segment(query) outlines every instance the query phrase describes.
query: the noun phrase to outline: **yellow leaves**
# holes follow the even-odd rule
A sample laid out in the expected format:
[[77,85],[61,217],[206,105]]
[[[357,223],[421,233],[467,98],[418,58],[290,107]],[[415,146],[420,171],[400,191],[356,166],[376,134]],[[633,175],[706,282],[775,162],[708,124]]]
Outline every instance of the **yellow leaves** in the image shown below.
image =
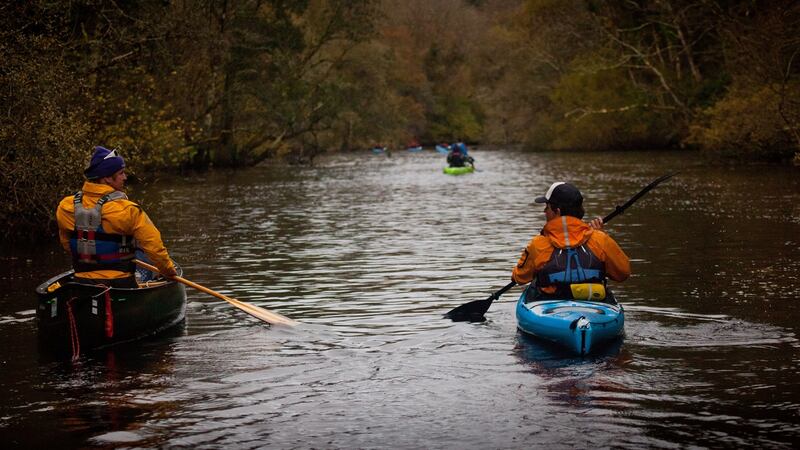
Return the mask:
[[751,88],[739,86],[732,88],[725,97],[703,112],[701,120],[690,128],[689,143],[697,145],[714,154],[737,158],[778,159],[791,159],[795,153],[797,144],[792,141],[791,126],[787,126],[785,117],[800,117],[800,111],[790,102],[783,103],[788,110],[780,111],[782,86],[774,85]]
[[[170,168],[178,166],[185,162],[194,149],[186,145],[186,138],[199,133],[200,127],[179,117],[171,103],[160,105],[154,99],[141,95],[134,95],[121,98],[119,103],[107,102],[105,114],[113,116],[118,120],[104,122],[99,129],[98,137],[101,142],[113,143],[123,149],[123,154],[132,166],[149,169]],[[143,77],[145,90],[151,87],[152,77]]]

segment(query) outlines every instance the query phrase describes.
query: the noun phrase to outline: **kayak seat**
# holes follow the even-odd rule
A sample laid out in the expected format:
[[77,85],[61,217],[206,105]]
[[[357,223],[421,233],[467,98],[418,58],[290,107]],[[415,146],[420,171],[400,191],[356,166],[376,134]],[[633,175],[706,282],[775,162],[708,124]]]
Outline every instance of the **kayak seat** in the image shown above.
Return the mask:
[[[568,299],[562,296],[557,296],[543,295],[531,285],[525,289],[524,294],[525,296],[524,301],[525,305],[532,302],[548,300],[563,300]],[[619,304],[614,294],[610,289],[606,289],[606,297],[602,300],[597,300],[592,302],[601,303],[617,306]],[[575,300],[578,301],[586,301],[584,300]]]
[[590,306],[582,306],[578,307],[574,306],[555,306],[555,307],[543,309],[541,314],[554,314],[562,311],[575,312],[580,312],[591,313],[600,315],[604,315],[607,313],[605,311],[599,308],[595,308]]

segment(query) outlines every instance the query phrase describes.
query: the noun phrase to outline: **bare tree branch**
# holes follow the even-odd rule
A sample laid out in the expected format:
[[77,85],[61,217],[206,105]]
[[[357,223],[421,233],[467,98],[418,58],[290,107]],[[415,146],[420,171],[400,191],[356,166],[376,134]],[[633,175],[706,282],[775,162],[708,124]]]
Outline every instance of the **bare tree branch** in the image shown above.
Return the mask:
[[564,118],[568,118],[579,113],[579,116],[573,120],[577,122],[590,115],[605,114],[619,113],[641,108],[641,109],[664,110],[674,110],[677,108],[669,106],[653,105],[646,103],[640,104],[627,105],[622,107],[612,108],[601,108],[597,109],[585,108],[576,108],[564,114]]

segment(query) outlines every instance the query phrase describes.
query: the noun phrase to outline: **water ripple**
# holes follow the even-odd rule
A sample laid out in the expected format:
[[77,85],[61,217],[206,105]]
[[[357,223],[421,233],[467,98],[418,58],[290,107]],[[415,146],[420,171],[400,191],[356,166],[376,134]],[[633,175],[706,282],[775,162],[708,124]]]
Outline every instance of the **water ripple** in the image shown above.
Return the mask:
[[[443,158],[430,152],[384,156],[358,154],[323,156],[316,167],[261,167],[229,173],[212,172],[135,188],[188,279],[233,297],[300,320],[298,328],[270,326],[213,297],[190,290],[186,323],[169,335],[83,356],[76,364],[37,360],[34,320],[26,299],[32,287],[0,296],[0,332],[7,349],[0,359],[0,438],[12,437],[33,448],[58,442],[67,447],[140,448],[518,448],[534,446],[560,448],[789,447],[800,439],[800,400],[794,375],[800,368],[800,344],[796,338],[800,285],[800,258],[795,258],[800,222],[789,214],[800,202],[800,182],[795,172],[774,167],[767,178],[749,169],[712,168],[684,153],[542,154],[475,149],[479,172],[458,178],[441,174]],[[573,181],[585,192],[587,217],[604,216],[656,177],[679,169],[682,174],[661,185],[605,228],[631,256],[634,274],[625,284],[610,284],[626,309],[626,337],[584,358],[518,332],[514,312],[519,286],[492,304],[484,323],[452,323],[441,315],[459,304],[485,298],[506,284],[523,247],[543,227],[542,207],[531,202],[555,180]],[[30,255],[3,260],[11,267],[0,279],[32,279]],[[758,185],[766,200],[741,206]],[[46,270],[55,274],[64,269],[54,255]]]

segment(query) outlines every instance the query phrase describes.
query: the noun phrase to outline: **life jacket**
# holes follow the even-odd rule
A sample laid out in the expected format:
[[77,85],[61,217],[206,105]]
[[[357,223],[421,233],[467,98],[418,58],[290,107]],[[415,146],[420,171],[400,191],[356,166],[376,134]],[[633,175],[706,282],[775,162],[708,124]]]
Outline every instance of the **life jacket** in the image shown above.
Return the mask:
[[452,151],[450,153],[447,157],[447,162],[453,167],[460,167],[464,166],[464,156],[461,152],[457,147],[453,147]]
[[99,270],[115,270],[132,273],[136,270],[133,261],[135,257],[135,241],[133,236],[106,233],[102,226],[102,207],[106,202],[128,198],[125,194],[117,190],[103,196],[93,208],[85,208],[82,204],[83,192],[77,192],[74,197],[75,225],[74,231],[70,233],[69,242],[73,263],[73,267],[76,272],[87,272]]
[[[573,298],[571,285],[585,283],[606,283],[605,265],[584,243],[576,247],[555,248],[549,259],[536,274],[536,285],[539,295],[554,296],[560,298]],[[551,294],[545,294],[540,288],[555,286],[555,292]]]

